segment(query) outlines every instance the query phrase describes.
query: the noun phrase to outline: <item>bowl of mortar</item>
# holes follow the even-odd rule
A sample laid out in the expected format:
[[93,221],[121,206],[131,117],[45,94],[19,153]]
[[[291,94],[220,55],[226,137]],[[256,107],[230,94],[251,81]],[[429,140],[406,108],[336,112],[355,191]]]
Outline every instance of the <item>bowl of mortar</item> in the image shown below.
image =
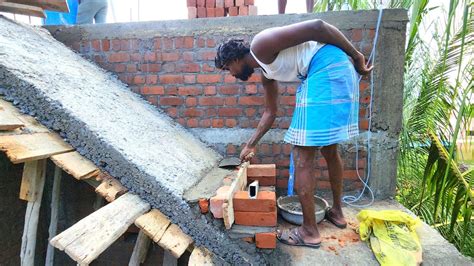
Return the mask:
[[[279,197],[277,201],[277,205],[281,215],[285,220],[289,222],[300,226],[303,222],[303,217],[301,205],[299,199],[297,195],[292,196],[287,196]],[[319,223],[324,219],[326,211],[329,207],[328,202],[322,198],[314,195],[315,210],[316,222]]]

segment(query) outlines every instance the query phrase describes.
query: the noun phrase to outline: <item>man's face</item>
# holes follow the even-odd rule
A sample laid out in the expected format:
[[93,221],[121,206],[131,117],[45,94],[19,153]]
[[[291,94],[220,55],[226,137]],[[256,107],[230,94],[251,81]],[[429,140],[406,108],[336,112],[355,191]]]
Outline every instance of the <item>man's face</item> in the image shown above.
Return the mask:
[[247,81],[254,72],[254,69],[248,65],[242,60],[234,60],[226,65],[223,69],[225,70],[229,70],[232,76],[233,76],[243,81]]

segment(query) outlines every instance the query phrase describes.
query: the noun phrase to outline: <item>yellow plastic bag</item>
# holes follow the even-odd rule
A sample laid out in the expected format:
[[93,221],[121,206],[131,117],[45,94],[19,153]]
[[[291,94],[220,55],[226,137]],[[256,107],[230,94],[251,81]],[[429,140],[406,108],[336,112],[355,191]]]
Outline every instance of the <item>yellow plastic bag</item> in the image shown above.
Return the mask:
[[404,212],[396,210],[384,210],[380,211],[368,210],[363,210],[356,216],[360,223],[359,233],[362,240],[366,241],[369,240],[370,245],[378,261],[382,265],[419,265],[422,261],[422,248],[415,230],[415,227],[419,225],[420,221],[418,218],[414,218],[408,214]]

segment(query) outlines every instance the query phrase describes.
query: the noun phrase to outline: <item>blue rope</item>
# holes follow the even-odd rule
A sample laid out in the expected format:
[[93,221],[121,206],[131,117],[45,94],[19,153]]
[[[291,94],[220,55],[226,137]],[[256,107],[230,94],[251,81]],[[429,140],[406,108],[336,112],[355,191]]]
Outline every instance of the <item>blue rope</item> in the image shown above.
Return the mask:
[[[370,147],[371,139],[372,110],[373,93],[374,89],[373,70],[370,75],[370,92],[369,115],[369,120],[367,138],[367,175],[365,181],[360,177],[358,164],[359,162],[359,152],[357,140],[355,145],[356,149],[356,169],[358,178],[362,182],[364,186],[362,190],[358,196],[348,195],[343,197],[342,200],[345,203],[350,206],[361,208],[367,207],[371,205],[374,201],[374,194],[372,190],[368,184],[370,178],[371,170],[371,145]],[[372,50],[368,60],[367,64],[374,61],[376,52],[376,48],[378,39],[380,26],[383,12],[383,7],[380,5],[379,12],[373,44]],[[370,203],[366,204],[354,204],[359,201],[363,195],[366,189],[370,192]],[[361,76],[359,79],[359,83],[362,78]]]

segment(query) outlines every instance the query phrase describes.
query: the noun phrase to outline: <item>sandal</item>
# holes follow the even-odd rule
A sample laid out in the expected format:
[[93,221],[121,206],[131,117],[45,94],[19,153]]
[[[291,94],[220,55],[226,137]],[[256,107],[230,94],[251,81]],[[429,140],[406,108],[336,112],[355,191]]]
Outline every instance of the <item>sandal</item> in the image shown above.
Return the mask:
[[[277,237],[279,241],[285,244],[295,246],[304,246],[313,248],[318,249],[321,245],[321,243],[305,243],[298,230],[296,227],[291,229],[286,229],[280,232],[280,230],[277,230]],[[289,241],[291,238],[292,242]]]
[[328,208],[325,213],[325,219],[329,222],[336,226],[337,227],[341,229],[345,229],[347,226],[347,222],[342,224],[343,223],[339,223],[336,221],[328,214],[331,209],[332,208]]

